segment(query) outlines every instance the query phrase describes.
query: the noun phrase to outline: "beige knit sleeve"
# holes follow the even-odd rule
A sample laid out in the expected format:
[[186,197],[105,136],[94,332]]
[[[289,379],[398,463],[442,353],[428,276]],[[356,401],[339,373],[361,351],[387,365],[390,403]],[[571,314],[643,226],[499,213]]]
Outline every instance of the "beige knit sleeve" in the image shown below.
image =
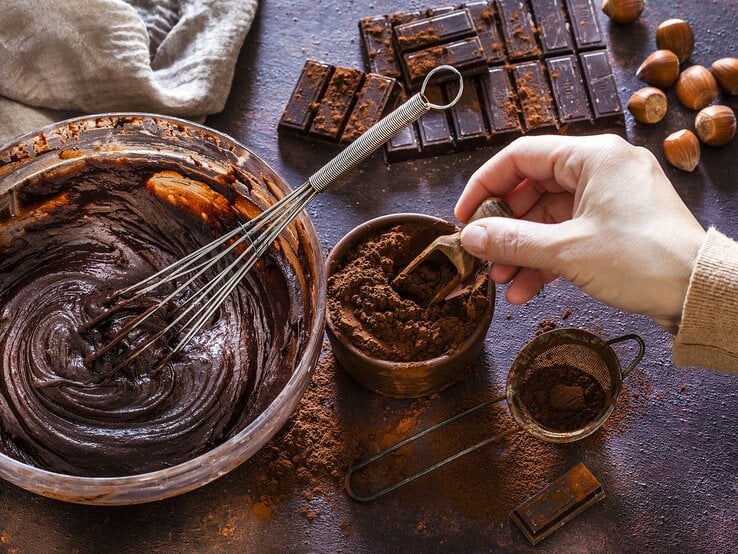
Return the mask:
[[693,365],[738,373],[738,244],[711,227],[699,252],[691,278],[683,310],[681,323],[673,345],[673,360],[678,365]]

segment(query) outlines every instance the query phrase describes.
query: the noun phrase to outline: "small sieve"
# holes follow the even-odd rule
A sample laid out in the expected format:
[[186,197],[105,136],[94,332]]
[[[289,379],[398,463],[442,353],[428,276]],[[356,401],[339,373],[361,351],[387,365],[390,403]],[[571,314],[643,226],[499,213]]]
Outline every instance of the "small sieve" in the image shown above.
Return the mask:
[[[594,334],[580,329],[566,328],[543,333],[526,344],[514,359],[507,378],[505,394],[479,404],[399,442],[387,449],[353,466],[346,475],[345,484],[348,495],[356,501],[368,502],[386,494],[456,459],[488,444],[499,441],[511,434],[523,430],[544,441],[562,443],[577,441],[597,431],[604,423],[613,411],[622,387],[622,381],[640,362],[645,352],[645,343],[639,335],[629,334],[607,341]],[[359,495],[353,490],[352,479],[355,473],[416,440],[488,406],[503,400],[507,401],[515,426],[466,448],[371,495]],[[563,368],[571,374],[581,375],[584,382],[590,383],[593,391],[600,391],[601,408],[571,429],[562,430],[546,424],[530,402],[532,384],[551,382],[551,388],[569,385],[552,383],[550,377]],[[639,348],[634,359],[625,369],[621,369],[620,360],[611,345],[634,340]]]

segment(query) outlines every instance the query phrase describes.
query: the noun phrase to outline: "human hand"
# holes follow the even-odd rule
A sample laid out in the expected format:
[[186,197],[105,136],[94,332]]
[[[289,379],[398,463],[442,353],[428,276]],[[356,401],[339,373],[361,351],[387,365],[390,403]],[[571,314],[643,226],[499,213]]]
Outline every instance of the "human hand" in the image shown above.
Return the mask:
[[494,262],[490,273],[497,284],[510,283],[505,297],[513,304],[525,303],[558,276],[564,277],[593,297],[616,308],[648,315],[665,328],[674,331],[679,323],[692,269],[705,235],[704,230],[681,200],[653,155],[646,149],[633,146],[614,134],[584,137],[541,136],[518,139],[489,160],[472,175],[456,205],[456,218],[465,223],[480,203],[489,196],[500,196],[509,203],[517,219],[489,218],[475,221],[464,228],[461,237],[462,246],[473,255]]

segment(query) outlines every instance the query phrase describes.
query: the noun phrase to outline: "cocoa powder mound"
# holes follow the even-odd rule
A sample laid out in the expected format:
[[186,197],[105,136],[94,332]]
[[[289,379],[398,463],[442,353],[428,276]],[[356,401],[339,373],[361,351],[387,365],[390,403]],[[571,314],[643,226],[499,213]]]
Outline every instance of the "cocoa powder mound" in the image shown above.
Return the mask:
[[[334,327],[356,347],[371,357],[398,362],[426,360],[454,351],[462,345],[475,329],[488,307],[488,277],[483,265],[479,263],[476,279],[454,298],[429,307],[421,305],[430,292],[421,288],[432,285],[448,274],[448,267],[424,267],[415,295],[404,291],[402,295],[390,285],[397,274],[437,236],[438,232],[426,224],[406,223],[370,236],[351,250],[343,264],[328,279],[328,315]],[[440,273],[433,277],[434,270]]]

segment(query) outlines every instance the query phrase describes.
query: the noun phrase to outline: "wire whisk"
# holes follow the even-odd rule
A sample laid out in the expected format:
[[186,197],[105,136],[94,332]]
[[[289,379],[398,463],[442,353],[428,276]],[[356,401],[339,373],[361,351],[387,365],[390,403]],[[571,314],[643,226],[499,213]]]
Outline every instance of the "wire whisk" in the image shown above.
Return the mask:
[[[206,285],[187,297],[162,328],[146,338],[108,373],[113,374],[127,365],[166,335],[176,333],[176,344],[157,365],[154,372],[164,366],[193,339],[281,233],[316,196],[355,167],[402,129],[418,119],[430,109],[443,110],[454,106],[463,93],[463,81],[460,72],[451,66],[440,65],[428,73],[420,91],[369,129],[354,142],[310,177],[305,183],[252,219],[141,281],[117,292],[109,300],[110,307],[86,323],[80,331],[85,332],[120,310],[135,308],[145,296],[165,285],[175,283],[177,287],[121,327],[110,340],[84,359],[87,365],[94,363],[158,313],[165,312],[173,300],[218,265],[225,265]],[[430,104],[425,95],[425,90],[434,75],[441,71],[451,71],[457,77],[459,88],[456,97],[446,105]],[[226,256],[234,256],[229,262]]]

